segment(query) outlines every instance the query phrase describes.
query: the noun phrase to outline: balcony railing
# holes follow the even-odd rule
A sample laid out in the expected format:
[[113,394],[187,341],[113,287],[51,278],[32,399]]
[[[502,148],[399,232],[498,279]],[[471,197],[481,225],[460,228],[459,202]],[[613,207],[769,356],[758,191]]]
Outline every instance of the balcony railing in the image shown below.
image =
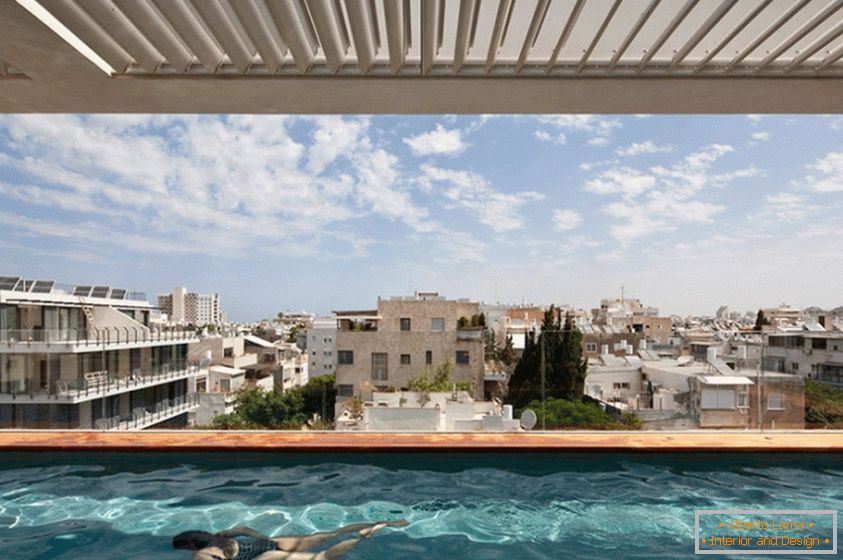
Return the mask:
[[470,341],[477,340],[481,340],[483,336],[483,327],[458,327],[456,334],[458,340],[465,340]]
[[0,345],[10,346],[17,345],[30,345],[99,346],[106,346],[110,345],[165,342],[192,341],[198,339],[195,330],[152,329],[132,327],[99,327],[88,329],[42,329],[38,328],[22,329],[8,329],[0,330]]
[[139,407],[126,417],[118,415],[112,417],[99,419],[94,424],[94,429],[105,430],[140,430],[173,417],[181,413],[189,411],[199,406],[199,395],[195,393],[191,393],[179,397],[158,402],[149,407]]
[[63,379],[55,380],[51,387],[45,387],[40,379],[30,378],[0,383],[0,394],[39,396],[58,399],[74,399],[103,396],[112,393],[117,393],[184,377],[197,374],[202,370],[199,363],[189,363],[182,361],[176,361],[147,369],[136,369],[132,373],[123,375],[113,374],[107,371],[89,372],[80,379]]

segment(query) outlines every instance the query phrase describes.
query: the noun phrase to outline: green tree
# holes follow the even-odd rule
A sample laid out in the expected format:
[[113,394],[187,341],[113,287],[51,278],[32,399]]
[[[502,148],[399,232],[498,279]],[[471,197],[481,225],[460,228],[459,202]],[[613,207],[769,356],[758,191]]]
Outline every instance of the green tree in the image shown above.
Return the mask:
[[292,326],[289,332],[287,337],[286,342],[291,343],[297,343],[297,335],[299,331],[303,326],[299,323]]
[[499,352],[497,347],[495,331],[493,329],[489,329],[484,332],[484,356],[486,360],[494,359],[498,359]]
[[566,315],[564,325],[560,320],[560,314],[552,304],[545,312],[542,324],[542,329],[537,341],[534,334],[529,335],[525,349],[510,381],[507,402],[518,408],[533,400],[542,399],[541,364],[542,351],[544,353],[545,373],[545,396],[570,400],[581,400],[587,369],[587,359],[582,356],[582,334],[576,327],[570,314]]
[[535,331],[529,331],[526,336],[525,347],[510,379],[506,401],[516,408],[522,408],[535,399],[541,399],[541,391],[539,375],[540,361],[540,350]]
[[499,351],[498,356],[499,360],[506,365],[511,365],[515,358],[515,353],[513,340],[511,334],[506,337],[504,345]]
[[[643,428],[643,424],[639,417],[630,413],[625,414],[618,420],[594,403],[555,398],[550,397],[544,403],[546,427],[553,430],[566,429],[625,430],[638,430]],[[542,407],[542,403],[538,399],[529,403],[528,407],[538,412]]]
[[438,366],[433,374],[427,370],[422,370],[417,377],[411,378],[408,382],[408,389],[419,393],[419,400],[422,407],[429,401],[429,394],[432,392],[450,392],[454,390],[472,393],[474,388],[471,381],[463,380],[453,382],[452,375],[453,366],[450,361],[446,361]]
[[303,387],[293,389],[290,391],[299,392],[302,398],[302,412],[310,419],[315,413],[324,421],[328,423],[333,422],[335,415],[336,387],[335,384],[336,379],[334,375],[324,375],[312,378]]
[[266,331],[263,327],[259,326],[256,326],[251,329],[251,335],[262,338],[266,336]]
[[259,425],[267,428],[280,429],[298,427],[306,422],[308,416],[303,412],[304,404],[300,391],[288,391],[282,394],[274,391],[267,392],[262,389],[243,388],[237,393],[235,409],[235,413],[246,423]]

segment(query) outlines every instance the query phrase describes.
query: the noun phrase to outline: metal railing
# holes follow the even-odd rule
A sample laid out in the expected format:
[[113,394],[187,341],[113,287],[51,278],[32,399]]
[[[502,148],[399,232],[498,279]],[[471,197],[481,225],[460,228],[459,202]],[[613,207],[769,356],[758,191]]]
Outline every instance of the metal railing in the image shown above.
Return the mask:
[[48,345],[99,346],[146,343],[150,342],[187,341],[199,340],[195,329],[157,329],[133,327],[93,327],[89,329],[43,329],[39,328],[21,329],[6,329],[0,330],[0,344],[5,346],[43,344]]
[[138,407],[127,416],[116,415],[108,418],[102,418],[94,422],[94,428],[100,430],[139,430],[168,419],[181,413],[189,411],[199,406],[199,395],[195,393],[189,393],[182,396],[157,402],[148,407]]
[[27,378],[0,383],[0,394],[39,396],[46,396],[57,399],[62,398],[72,399],[77,398],[102,396],[114,392],[120,392],[197,374],[203,369],[200,363],[189,363],[185,361],[175,361],[146,369],[139,368],[128,374],[120,375],[104,371],[89,372],[81,378],[55,380],[50,388],[45,386],[40,378]]

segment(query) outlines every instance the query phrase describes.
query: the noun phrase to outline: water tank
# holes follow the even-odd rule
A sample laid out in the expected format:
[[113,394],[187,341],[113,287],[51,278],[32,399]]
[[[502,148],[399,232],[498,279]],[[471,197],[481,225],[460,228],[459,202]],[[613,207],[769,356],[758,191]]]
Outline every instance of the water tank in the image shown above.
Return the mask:
[[513,406],[508,404],[507,405],[503,405],[502,409],[503,415],[504,420],[512,420],[513,418]]
[[707,360],[709,363],[714,362],[717,358],[717,349],[714,347],[708,347],[707,350]]

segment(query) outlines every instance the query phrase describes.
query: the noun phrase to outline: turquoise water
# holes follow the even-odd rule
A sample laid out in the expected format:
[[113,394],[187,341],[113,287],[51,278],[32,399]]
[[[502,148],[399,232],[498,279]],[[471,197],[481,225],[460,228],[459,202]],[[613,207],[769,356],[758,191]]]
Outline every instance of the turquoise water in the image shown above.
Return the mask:
[[162,454],[94,454],[86,455],[56,454],[0,454],[0,559],[188,559],[189,553],[170,549],[171,536],[192,529],[211,531],[245,525],[270,535],[308,534],[362,521],[406,518],[411,524],[403,529],[387,529],[362,543],[344,558],[351,560],[462,558],[492,560],[581,558],[644,559],[693,557],[694,509],[840,509],[843,504],[843,460],[832,455],[562,454],[503,455],[475,454],[450,455]]

